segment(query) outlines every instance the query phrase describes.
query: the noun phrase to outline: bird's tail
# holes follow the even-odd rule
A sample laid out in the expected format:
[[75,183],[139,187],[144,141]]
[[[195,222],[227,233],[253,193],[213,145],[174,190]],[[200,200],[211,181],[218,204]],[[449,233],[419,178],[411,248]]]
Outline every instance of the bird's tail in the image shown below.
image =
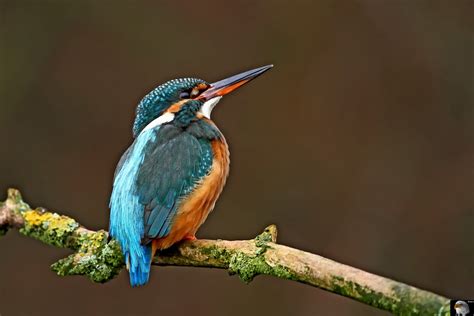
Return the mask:
[[140,286],[145,284],[148,282],[150,271],[151,265],[152,249],[151,245],[140,245],[138,249],[135,249],[135,251],[125,253],[126,259],[126,263],[128,271],[129,271],[130,283],[132,287]]

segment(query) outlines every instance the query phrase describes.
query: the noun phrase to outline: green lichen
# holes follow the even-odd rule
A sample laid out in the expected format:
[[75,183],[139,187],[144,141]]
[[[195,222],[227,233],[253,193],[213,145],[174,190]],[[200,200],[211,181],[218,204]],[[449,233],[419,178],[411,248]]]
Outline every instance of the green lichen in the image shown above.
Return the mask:
[[231,256],[229,264],[229,274],[237,274],[241,280],[247,283],[251,282],[254,278],[256,276],[260,274],[270,275],[285,279],[296,280],[298,279],[296,275],[286,267],[279,265],[270,266],[265,259],[265,254],[268,249],[272,249],[270,243],[276,241],[276,225],[270,225],[265,229],[263,233],[257,236],[254,240],[254,242],[257,248],[254,254],[246,254],[242,252],[237,252]]
[[440,300],[429,292],[425,292],[421,297],[414,297],[414,293],[411,287],[407,286],[400,286],[396,285],[392,287],[393,295],[389,296],[344,279],[345,278],[336,276],[332,278],[331,284],[332,286],[332,292],[348,297],[352,298],[378,308],[389,311],[397,315],[407,316],[418,315],[437,315],[445,302]]
[[209,247],[203,247],[203,248],[199,250],[201,254],[213,259],[222,260],[227,263],[230,259],[230,253],[224,248],[220,248],[216,246],[211,246]]
[[286,267],[279,265],[277,265],[272,268],[272,272],[273,273],[269,274],[282,279],[292,280],[301,282],[302,281],[300,276],[299,276],[295,273]]
[[364,287],[356,283],[346,280],[342,277],[336,276],[332,278],[331,284],[334,292],[347,297],[357,298],[356,299],[381,308],[387,310],[392,311],[396,310],[397,306],[396,301],[391,298],[384,296],[383,294]]
[[255,276],[260,275],[268,275],[273,276],[284,279],[293,280],[299,280],[299,278],[294,272],[287,268],[283,266],[279,265],[271,266],[267,263],[263,254],[257,255],[256,256],[248,255],[240,252],[232,255],[229,265],[229,275],[237,274],[242,281],[249,283],[253,280]]
[[252,256],[246,255],[242,253],[235,253],[231,258],[229,265],[229,275],[237,274],[242,281],[246,283],[250,283],[256,275],[260,274],[269,267],[266,263],[264,259],[260,256]]
[[392,286],[392,290],[400,301],[397,306],[399,315],[440,315],[443,311],[444,307],[449,304],[449,300],[442,298],[434,293],[418,290],[414,291],[413,287],[406,285],[395,285]]
[[258,249],[256,255],[260,255],[264,254],[267,250],[267,249],[271,248],[269,244],[271,242],[276,242],[276,239],[277,229],[275,225],[271,225],[266,228],[265,229],[263,233],[259,235],[254,239],[255,245],[256,245]]
[[271,247],[267,244],[272,241],[269,239],[263,234],[261,234],[254,239],[255,244],[257,247],[257,253],[255,254],[259,255],[263,254]]
[[48,212],[44,212],[41,210],[28,210],[23,213],[24,222],[25,220],[24,227],[20,231],[22,234],[33,237],[45,243],[59,247],[67,247],[68,239],[71,235],[80,225],[72,218],[54,213]]
[[51,267],[59,276],[74,275],[85,275],[94,282],[103,283],[110,280],[118,274],[123,267],[124,263],[119,244],[115,240],[107,241],[108,237],[106,231],[97,231],[99,232],[83,234],[75,242],[80,245],[79,251],[55,263]]

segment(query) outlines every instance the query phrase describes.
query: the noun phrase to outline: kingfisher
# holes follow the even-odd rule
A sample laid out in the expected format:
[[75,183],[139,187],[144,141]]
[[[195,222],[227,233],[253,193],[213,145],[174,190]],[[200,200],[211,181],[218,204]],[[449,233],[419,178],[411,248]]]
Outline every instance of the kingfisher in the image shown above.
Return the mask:
[[137,106],[133,129],[133,142],[123,154],[116,168],[110,202],[110,235],[120,243],[132,287],[141,286],[148,282],[152,259],[157,251],[165,249],[182,240],[194,240],[196,232],[213,209],[218,198],[222,191],[229,173],[229,150],[224,136],[211,119],[211,112],[222,97],[245,84],[270,69],[274,65],[267,65],[232,76],[210,84],[202,79],[192,78],[183,78],[171,80],[157,87],[144,97]]

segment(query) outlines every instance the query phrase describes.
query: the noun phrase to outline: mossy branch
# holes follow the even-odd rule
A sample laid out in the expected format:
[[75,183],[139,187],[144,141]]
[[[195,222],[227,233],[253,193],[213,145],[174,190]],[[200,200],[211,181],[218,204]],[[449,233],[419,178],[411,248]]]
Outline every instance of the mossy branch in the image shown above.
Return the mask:
[[[276,226],[272,225],[254,239],[230,241],[222,240],[203,240],[187,241],[161,253],[153,259],[153,264],[160,265],[207,267],[226,269],[232,274],[237,274],[243,281],[249,283],[257,275],[268,275],[299,282],[317,287],[399,315],[449,315],[449,300],[445,297],[351,267],[320,256],[282,245],[276,243],[277,232]],[[59,275],[85,275],[95,282],[105,282],[117,275],[124,266],[122,253],[117,241],[109,239],[107,231],[94,231],[86,229],[72,218],[47,211],[41,208],[31,209],[23,200],[18,190],[9,189],[6,201],[0,203],[0,234],[5,234],[9,228],[18,228],[23,235],[35,238],[50,245],[72,249],[74,253],[52,265],[52,269]]]

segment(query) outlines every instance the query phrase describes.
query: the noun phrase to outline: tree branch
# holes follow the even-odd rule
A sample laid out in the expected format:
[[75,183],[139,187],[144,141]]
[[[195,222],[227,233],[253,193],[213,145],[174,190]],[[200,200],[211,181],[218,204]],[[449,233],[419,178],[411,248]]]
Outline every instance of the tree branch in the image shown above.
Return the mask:
[[[351,267],[320,256],[282,245],[276,243],[277,232],[276,226],[270,225],[262,234],[251,240],[228,241],[224,240],[205,240],[187,241],[162,252],[152,260],[154,265],[191,266],[227,269],[231,275],[236,274],[245,282],[250,282],[256,276],[262,274],[299,282],[320,288],[399,315],[449,315],[449,300],[445,297]],[[72,249],[74,253],[52,265],[52,269],[59,275],[85,275],[95,282],[106,282],[118,274],[123,267],[123,257],[118,243],[108,237],[108,233],[104,230],[94,231],[84,228],[72,218],[47,211],[40,208],[33,210],[23,201],[19,191],[9,188],[7,200],[0,203],[0,235],[5,234],[9,228],[18,228],[23,235],[35,238],[50,245]]]

